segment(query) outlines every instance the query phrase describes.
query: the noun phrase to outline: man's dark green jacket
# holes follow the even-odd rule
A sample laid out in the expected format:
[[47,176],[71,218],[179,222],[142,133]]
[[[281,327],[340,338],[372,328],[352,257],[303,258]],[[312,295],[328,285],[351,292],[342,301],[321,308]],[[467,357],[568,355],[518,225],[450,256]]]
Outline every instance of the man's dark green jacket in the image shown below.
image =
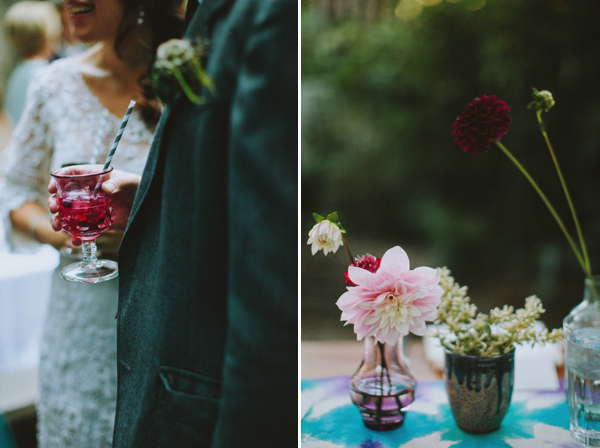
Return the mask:
[[119,253],[120,287],[118,318],[118,398],[113,447],[122,448],[185,447],[284,448],[297,446],[297,324],[297,229],[298,131],[297,2],[293,0],[203,0],[185,33],[190,38],[207,38],[206,70],[216,86],[215,96],[205,90],[206,102],[199,106],[182,97],[167,106],[161,118]]

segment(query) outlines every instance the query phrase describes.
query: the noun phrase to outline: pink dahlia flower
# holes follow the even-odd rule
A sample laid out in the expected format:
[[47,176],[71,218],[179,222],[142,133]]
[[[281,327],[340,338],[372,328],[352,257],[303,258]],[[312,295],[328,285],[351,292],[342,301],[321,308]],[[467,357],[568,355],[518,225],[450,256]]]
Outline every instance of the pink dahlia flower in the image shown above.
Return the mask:
[[378,270],[373,272],[354,266],[349,267],[348,274],[351,281],[358,286],[348,287],[348,291],[341,296],[336,303],[342,312],[341,320],[353,325],[358,341],[367,336],[373,336],[377,341],[394,345],[400,336],[406,335],[411,332],[417,335],[425,335],[425,321],[433,321],[437,316],[437,306],[440,302],[443,291],[439,284],[440,279],[435,269],[421,266],[411,271],[406,251],[397,246],[388,250],[383,256]]

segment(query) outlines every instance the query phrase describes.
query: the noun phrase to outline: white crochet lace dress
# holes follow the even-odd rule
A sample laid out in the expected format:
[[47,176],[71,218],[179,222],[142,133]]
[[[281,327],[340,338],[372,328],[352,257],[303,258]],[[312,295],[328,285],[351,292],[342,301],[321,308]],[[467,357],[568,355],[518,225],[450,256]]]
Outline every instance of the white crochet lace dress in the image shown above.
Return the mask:
[[[111,446],[116,402],[116,322],[114,318],[117,307],[118,279],[94,285],[69,283],[59,277],[58,272],[64,265],[73,261],[64,256],[55,274],[42,344],[39,373],[38,436],[40,448],[106,448]],[[35,241],[11,229],[8,214],[26,201],[37,201],[45,206],[48,195],[47,190],[51,171],[65,164],[97,162],[104,162],[122,119],[109,113],[87,87],[78,69],[77,57],[59,60],[40,70],[32,82],[23,116],[13,133],[12,139],[2,156],[3,179],[0,188],[0,210],[9,246],[16,251],[35,250]],[[138,112],[134,109],[111,164],[115,168],[142,174],[153,134],[142,121]]]

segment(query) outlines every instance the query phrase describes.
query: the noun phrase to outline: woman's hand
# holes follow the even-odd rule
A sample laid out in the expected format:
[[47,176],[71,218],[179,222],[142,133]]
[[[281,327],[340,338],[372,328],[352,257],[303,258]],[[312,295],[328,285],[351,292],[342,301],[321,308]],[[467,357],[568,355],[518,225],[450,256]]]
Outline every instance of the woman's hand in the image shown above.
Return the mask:
[[119,170],[113,170],[110,174],[110,178],[103,183],[102,188],[104,192],[112,197],[112,206],[115,211],[115,220],[111,226],[111,230],[119,230],[124,231],[128,222],[131,210],[141,179],[140,175],[135,174]]
[[[112,206],[115,212],[115,219],[110,229],[113,231],[118,231],[123,232],[127,224],[133,203],[141,178],[139,175],[119,170],[114,170],[109,173],[108,179],[102,184],[102,191],[112,197]],[[56,198],[57,188],[56,181],[52,178],[47,191],[52,195],[48,200],[48,207],[51,213],[58,213],[58,206]],[[52,220],[52,228],[56,231],[61,231],[61,225],[57,215]],[[72,241],[72,245],[80,245],[81,241],[77,238],[73,236]]]

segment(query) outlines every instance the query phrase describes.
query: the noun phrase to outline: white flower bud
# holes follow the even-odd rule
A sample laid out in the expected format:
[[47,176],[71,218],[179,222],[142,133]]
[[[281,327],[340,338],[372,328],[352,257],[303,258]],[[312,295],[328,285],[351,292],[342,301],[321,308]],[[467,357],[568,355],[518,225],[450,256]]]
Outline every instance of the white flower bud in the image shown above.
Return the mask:
[[309,238],[306,244],[312,244],[311,249],[313,256],[317,251],[322,249],[325,256],[330,252],[336,253],[340,245],[343,245],[342,234],[340,228],[335,224],[328,220],[323,220],[314,226],[309,233]]
[[545,111],[547,112],[553,105],[554,107],[555,101],[551,93],[552,92],[550,92],[546,90],[543,90],[539,92],[539,93],[543,98],[545,106]]

